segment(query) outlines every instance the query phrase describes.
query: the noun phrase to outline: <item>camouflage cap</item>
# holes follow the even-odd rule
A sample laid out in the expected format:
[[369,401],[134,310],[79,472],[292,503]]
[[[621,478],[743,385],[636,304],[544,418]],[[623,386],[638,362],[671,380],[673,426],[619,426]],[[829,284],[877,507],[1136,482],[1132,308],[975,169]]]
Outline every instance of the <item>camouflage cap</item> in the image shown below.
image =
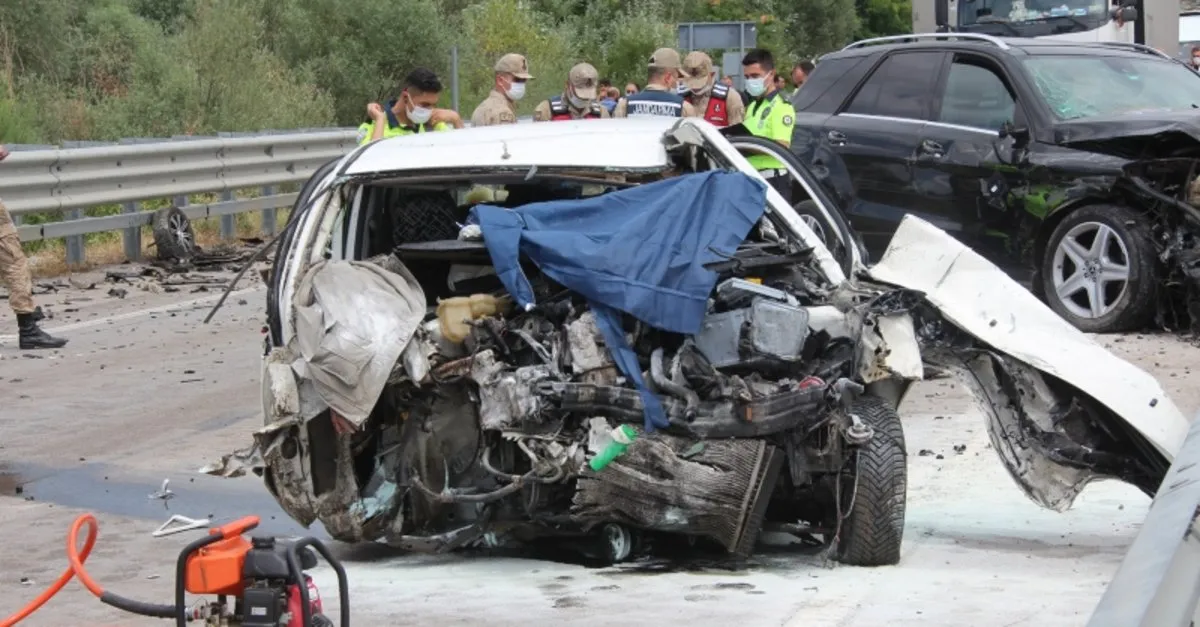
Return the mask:
[[592,100],[596,98],[599,77],[598,72],[594,66],[586,62],[580,63],[571,68],[569,75],[569,82],[574,92],[577,97],[586,100]]
[[712,59],[708,54],[698,51],[692,51],[682,61],[682,72],[684,80],[689,89],[698,90],[707,86],[714,70]]
[[649,61],[649,67],[661,69],[670,69],[679,70],[681,66],[681,61],[679,53],[675,50],[671,48],[660,48],[654,52]]
[[494,71],[498,73],[506,73],[513,74],[515,77],[526,80],[534,78],[528,71],[528,65],[525,57],[519,54],[514,53],[510,53],[501,57],[495,65]]

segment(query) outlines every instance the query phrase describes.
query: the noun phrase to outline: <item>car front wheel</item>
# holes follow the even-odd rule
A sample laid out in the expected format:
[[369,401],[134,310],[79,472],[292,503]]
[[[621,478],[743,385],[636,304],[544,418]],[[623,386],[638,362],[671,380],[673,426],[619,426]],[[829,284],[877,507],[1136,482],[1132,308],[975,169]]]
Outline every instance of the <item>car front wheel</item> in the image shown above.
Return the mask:
[[1058,224],[1048,242],[1040,271],[1041,285],[1046,302],[1055,312],[1084,332],[1107,333],[1129,330],[1145,324],[1153,313],[1158,279],[1154,247],[1149,228],[1142,216],[1125,207],[1110,205],[1092,205],[1075,210]]

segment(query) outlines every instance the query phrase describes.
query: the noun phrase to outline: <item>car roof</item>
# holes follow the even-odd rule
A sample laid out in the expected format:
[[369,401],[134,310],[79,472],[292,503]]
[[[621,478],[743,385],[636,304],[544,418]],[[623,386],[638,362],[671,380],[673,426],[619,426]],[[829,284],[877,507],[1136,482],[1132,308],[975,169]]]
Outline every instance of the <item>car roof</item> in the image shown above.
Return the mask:
[[657,117],[584,120],[472,127],[445,132],[422,133],[379,140],[365,147],[344,173],[351,175],[418,170],[472,168],[516,168],[527,167],[625,170],[660,170],[670,166],[663,139],[665,133],[678,123],[679,118]]
[[1048,38],[983,36],[966,33],[924,33],[906,41],[902,36],[855,42],[840,50],[831,53],[822,58],[831,58],[873,55],[898,49],[913,50],[932,50],[991,51],[1015,55],[1076,54],[1135,57],[1140,58],[1151,57],[1168,60],[1147,48],[1120,42],[1082,42]]

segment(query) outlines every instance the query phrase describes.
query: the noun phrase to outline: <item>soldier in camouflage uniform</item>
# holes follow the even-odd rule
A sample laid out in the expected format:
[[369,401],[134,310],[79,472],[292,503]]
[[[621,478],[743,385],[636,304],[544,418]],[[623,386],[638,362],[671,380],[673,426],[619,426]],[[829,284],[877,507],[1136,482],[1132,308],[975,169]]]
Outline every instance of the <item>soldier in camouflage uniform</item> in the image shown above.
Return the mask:
[[[0,201],[0,282],[5,284],[9,292],[9,305],[17,316],[19,331],[19,349],[58,348],[67,344],[66,340],[50,336],[38,327],[37,323],[42,317],[40,309],[35,307],[32,297],[32,282],[27,260],[22,249],[16,228],[6,207]],[[9,155],[4,147],[0,145],[0,162]]]
[[494,67],[495,76],[493,88],[486,99],[474,110],[471,121],[473,126],[481,126],[517,123],[515,102],[523,98],[525,94],[526,82],[534,77],[529,73],[526,58],[520,54],[510,53],[501,57]]

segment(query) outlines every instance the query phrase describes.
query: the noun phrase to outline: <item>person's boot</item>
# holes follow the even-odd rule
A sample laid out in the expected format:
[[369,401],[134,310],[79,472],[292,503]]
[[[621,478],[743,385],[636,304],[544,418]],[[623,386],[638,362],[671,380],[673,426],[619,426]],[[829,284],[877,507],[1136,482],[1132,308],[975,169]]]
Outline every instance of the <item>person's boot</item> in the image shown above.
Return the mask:
[[19,348],[23,350],[50,348],[60,348],[66,344],[67,340],[49,335],[37,325],[36,314],[17,314],[19,330]]

